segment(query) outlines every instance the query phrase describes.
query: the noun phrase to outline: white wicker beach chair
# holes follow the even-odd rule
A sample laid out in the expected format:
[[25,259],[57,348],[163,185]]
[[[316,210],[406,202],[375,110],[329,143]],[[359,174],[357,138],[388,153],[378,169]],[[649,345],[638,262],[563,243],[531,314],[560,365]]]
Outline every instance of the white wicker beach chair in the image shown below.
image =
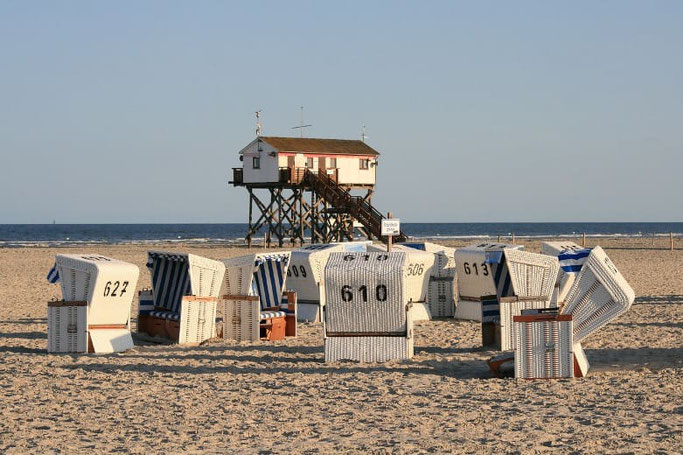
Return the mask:
[[215,336],[216,308],[225,268],[221,262],[197,255],[173,252],[149,251],[147,266],[151,274],[153,289],[140,291],[139,298],[138,332],[170,339],[180,344],[197,344]]
[[333,253],[328,260],[325,272],[326,304],[324,310],[324,342],[326,363],[342,360],[353,360],[363,362],[380,362],[398,359],[410,359],[413,354],[413,303],[425,302],[428,289],[424,274],[430,274],[431,270],[425,266],[433,256],[413,249],[404,251],[357,253]]
[[298,300],[298,320],[317,322],[321,320],[321,310],[325,303],[324,282],[324,269],[330,254],[334,252],[367,252],[367,246],[372,243],[368,241],[320,244],[309,245],[292,251],[289,266],[287,270],[287,288],[297,292]]
[[130,315],[132,302],[139,275],[139,268],[133,264],[96,254],[74,255],[57,255],[55,264],[48,274],[48,280],[53,283],[60,281],[63,301],[48,302],[48,352],[107,353],[124,351],[134,346],[130,331]]
[[514,316],[519,315],[526,309],[539,309],[551,307],[551,298],[559,268],[558,258],[523,251],[509,249],[502,252],[499,263],[495,265],[494,282],[496,289],[496,295],[483,298],[482,307],[482,341],[485,346],[490,345],[498,347],[504,351],[514,349],[514,328],[512,322]]
[[506,250],[522,250],[523,246],[519,245],[488,243],[484,242],[457,249],[455,253],[455,262],[457,278],[458,302],[453,316],[458,319],[481,321],[482,317],[481,299],[486,296],[497,295],[495,276],[498,266],[502,259],[502,253]]
[[570,378],[574,376],[574,369],[575,363],[574,352],[572,316],[547,313],[542,312],[535,314],[523,314],[513,318],[516,329],[514,358],[516,378],[535,379]]
[[456,274],[455,257],[455,248],[447,247],[429,242],[412,242],[400,244],[402,245],[435,254],[435,264],[429,277],[429,288],[427,300],[428,306],[432,317],[454,317],[456,305],[455,278]]
[[574,339],[579,342],[628,310],[635,299],[635,293],[601,247],[595,247],[591,251],[584,263],[576,279],[567,293],[565,303],[561,309],[561,314],[572,314],[574,322]]
[[264,339],[273,341],[296,335],[297,313],[297,301],[296,292],[284,291],[291,252],[279,252],[277,253],[253,254],[222,260],[226,268],[222,290],[222,298],[224,305],[224,321],[223,338],[241,341],[253,341]]

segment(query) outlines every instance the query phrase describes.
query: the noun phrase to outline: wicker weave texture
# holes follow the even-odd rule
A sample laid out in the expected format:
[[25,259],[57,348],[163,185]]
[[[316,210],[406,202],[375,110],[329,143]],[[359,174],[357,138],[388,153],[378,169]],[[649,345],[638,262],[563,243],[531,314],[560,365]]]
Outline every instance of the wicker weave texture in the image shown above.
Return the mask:
[[181,306],[179,344],[192,343],[200,343],[214,337],[215,333],[216,308],[217,304],[217,300],[196,300],[183,298]]
[[514,335],[515,325],[512,318],[522,314],[522,310],[533,309],[552,308],[551,301],[542,300],[525,301],[501,302],[499,307],[500,311],[501,351],[507,351],[515,349],[515,333]]
[[87,306],[64,306],[56,307],[50,306],[48,309],[47,327],[48,343],[47,349],[49,353],[83,353],[87,352],[88,342],[87,319]]
[[406,332],[406,304],[404,276],[403,271],[407,254],[402,252],[391,253],[333,253],[330,257],[325,270],[326,282],[326,298],[325,323],[327,332],[356,332],[395,333]]
[[260,305],[258,300],[252,300],[225,299],[223,316],[224,322],[223,337],[225,339],[239,341],[258,341],[260,338],[259,328],[260,318]]
[[559,269],[559,263],[557,258],[545,255],[509,249],[505,251],[504,258],[511,282],[514,296],[523,297],[544,297],[544,299],[550,300],[554,289]]
[[572,321],[544,320],[546,321],[522,322],[515,322],[515,377],[529,379],[574,377],[574,367],[572,327]]
[[572,314],[574,322],[574,337],[575,341],[581,341],[628,310],[635,299],[635,293],[601,247],[595,247],[591,252],[572,286],[567,294],[566,302],[561,311],[562,314]]
[[96,254],[85,254],[83,255],[56,255],[56,264],[60,277],[63,300],[68,301],[88,301],[88,325],[103,324],[128,324],[131,308],[140,271],[136,265]]
[[406,360],[412,358],[414,351],[413,338],[397,337],[331,337],[325,339],[325,362],[335,362],[343,360],[351,360],[361,362],[384,362],[392,360]]

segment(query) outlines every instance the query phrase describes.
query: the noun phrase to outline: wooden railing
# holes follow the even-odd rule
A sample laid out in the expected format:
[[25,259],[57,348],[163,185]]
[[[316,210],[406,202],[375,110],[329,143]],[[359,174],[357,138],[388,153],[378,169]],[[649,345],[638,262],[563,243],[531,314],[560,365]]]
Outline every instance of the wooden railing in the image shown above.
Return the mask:
[[[371,233],[377,238],[387,241],[381,235],[381,224],[384,216],[363,198],[359,196],[354,196],[348,191],[339,185],[331,178],[323,173],[315,173],[307,170],[304,176],[304,182],[311,186],[315,192],[327,202],[335,208],[344,210],[357,220]],[[407,240],[407,235],[402,231],[399,236],[395,236],[393,240],[396,242],[403,242]]]

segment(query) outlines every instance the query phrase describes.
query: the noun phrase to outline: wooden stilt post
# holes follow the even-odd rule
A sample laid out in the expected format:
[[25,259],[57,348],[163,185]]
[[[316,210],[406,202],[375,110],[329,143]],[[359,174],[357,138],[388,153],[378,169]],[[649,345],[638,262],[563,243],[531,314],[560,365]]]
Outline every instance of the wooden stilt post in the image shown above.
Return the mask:
[[674,251],[674,243],[673,234],[674,233],[670,232],[670,250],[673,251]]
[[514,231],[511,235],[511,243],[514,244],[515,244],[515,236]]
[[251,188],[248,189],[249,195],[249,222],[247,240],[248,248],[251,248],[252,244],[252,219],[253,207],[253,196]]
[[585,231],[582,235],[582,247],[584,247],[585,249],[586,243],[586,236]]
[[499,234],[497,237],[497,243],[500,243],[501,239],[501,237]]

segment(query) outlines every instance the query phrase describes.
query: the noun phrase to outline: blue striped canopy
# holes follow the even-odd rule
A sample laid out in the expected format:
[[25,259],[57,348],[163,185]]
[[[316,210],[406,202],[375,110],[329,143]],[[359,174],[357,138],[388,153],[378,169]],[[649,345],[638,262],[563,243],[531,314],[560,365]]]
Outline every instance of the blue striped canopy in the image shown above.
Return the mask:
[[253,274],[252,289],[252,294],[260,296],[260,304],[262,309],[278,306],[280,305],[284,288],[287,268],[289,259],[289,255],[275,255],[262,256],[256,257],[255,270]]
[[188,259],[187,256],[178,254],[169,254],[158,252],[149,252],[147,266],[150,270],[152,277],[153,295],[155,307],[162,308],[174,313],[179,313],[181,301],[184,295],[191,295],[191,288]]
[[49,283],[53,284],[59,281],[60,277],[58,272],[56,262],[47,274],[47,279]]
[[563,271],[568,272],[579,272],[590,253],[592,249],[582,249],[578,250],[564,250],[558,255],[558,259],[561,267]]

